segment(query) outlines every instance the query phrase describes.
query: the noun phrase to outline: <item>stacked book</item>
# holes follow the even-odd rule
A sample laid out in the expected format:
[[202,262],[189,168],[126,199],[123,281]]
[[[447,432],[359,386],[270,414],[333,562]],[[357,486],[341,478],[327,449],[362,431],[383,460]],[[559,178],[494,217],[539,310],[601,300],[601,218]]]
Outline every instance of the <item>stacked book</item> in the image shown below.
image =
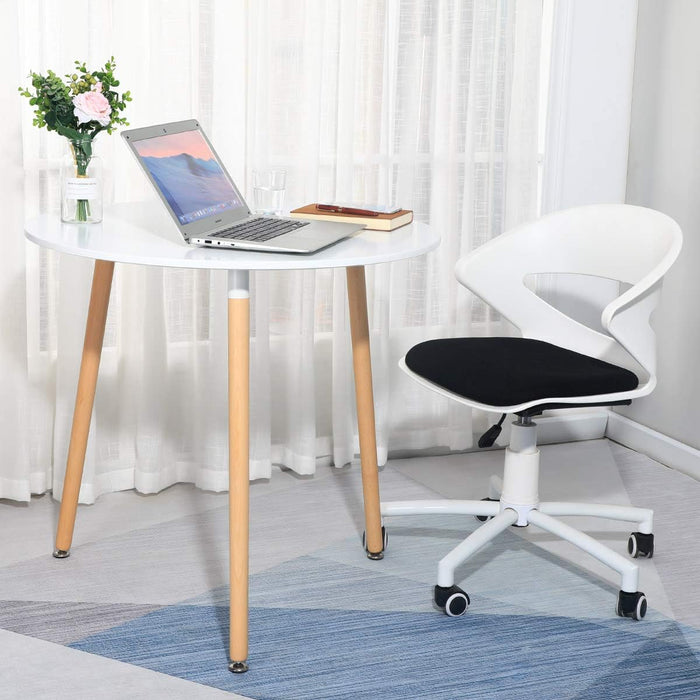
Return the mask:
[[413,222],[413,211],[404,209],[384,207],[365,207],[314,203],[290,211],[290,217],[331,221],[341,221],[363,225],[368,229],[384,231],[390,231]]

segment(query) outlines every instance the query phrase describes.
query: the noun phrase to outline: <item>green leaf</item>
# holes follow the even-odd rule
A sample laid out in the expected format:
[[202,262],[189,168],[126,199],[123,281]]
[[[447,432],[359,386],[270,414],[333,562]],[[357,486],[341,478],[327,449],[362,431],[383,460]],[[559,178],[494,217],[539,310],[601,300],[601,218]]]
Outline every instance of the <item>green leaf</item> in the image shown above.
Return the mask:
[[82,135],[78,130],[67,126],[61,123],[54,114],[54,127],[57,132],[62,135],[72,139],[80,139]]

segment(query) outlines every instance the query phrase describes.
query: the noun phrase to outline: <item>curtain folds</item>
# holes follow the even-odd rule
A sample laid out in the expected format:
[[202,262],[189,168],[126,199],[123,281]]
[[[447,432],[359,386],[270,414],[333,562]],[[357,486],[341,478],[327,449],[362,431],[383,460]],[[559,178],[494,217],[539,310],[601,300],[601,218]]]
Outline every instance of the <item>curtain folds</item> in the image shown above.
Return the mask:
[[[217,0],[88,3],[27,0],[15,4],[17,36],[26,37],[4,69],[3,85],[22,85],[29,70],[67,72],[76,57],[94,66],[114,54],[121,85],[133,93],[126,115],[132,126],[198,117],[241,189],[248,195],[251,170],[259,166],[287,169],[287,209],[314,201],[396,202],[441,232],[441,248],[419,259],[367,268],[379,459],[383,464],[389,452],[438,447],[465,449],[486,419],[421,389],[398,371],[397,361],[413,343],[441,335],[509,332],[491,310],[457,286],[452,271],[457,258],[516,223],[535,217],[537,209],[537,121],[541,2],[530,0],[262,0],[252,3]],[[217,272],[157,269],[117,265],[80,501],[91,502],[103,492],[131,488],[153,493],[182,480],[215,491],[227,489],[226,354],[226,276]],[[58,168],[63,146],[60,136],[33,128],[28,107],[17,101],[10,125],[20,135],[24,198],[13,203],[16,224],[2,279],[20,305],[4,312],[0,356],[13,358],[12,370],[0,383],[19,401],[12,416],[0,422],[0,497],[22,500],[50,489],[60,498],[92,270],[89,261],[60,256],[19,241],[22,217],[58,210]],[[321,459],[339,466],[350,462],[358,451],[345,275],[343,270],[256,273],[251,276],[251,478],[268,478],[274,463],[311,475]],[[96,144],[109,171],[106,196],[116,202],[154,198],[118,136],[101,134]]]

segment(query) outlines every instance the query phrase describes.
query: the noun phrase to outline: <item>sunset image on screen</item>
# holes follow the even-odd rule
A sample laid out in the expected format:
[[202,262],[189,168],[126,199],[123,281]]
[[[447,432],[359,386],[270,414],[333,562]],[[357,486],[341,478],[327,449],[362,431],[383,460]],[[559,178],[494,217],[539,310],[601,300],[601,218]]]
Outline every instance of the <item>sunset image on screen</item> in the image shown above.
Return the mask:
[[213,155],[207,143],[198,131],[189,131],[176,134],[168,134],[163,136],[155,137],[135,142],[134,146],[142,157],[151,157],[160,158],[179,155],[185,153],[202,160],[212,160]]
[[186,224],[208,216],[219,214],[224,210],[243,206],[207,143],[198,130],[158,136],[134,142],[134,147],[166,200],[182,224]]

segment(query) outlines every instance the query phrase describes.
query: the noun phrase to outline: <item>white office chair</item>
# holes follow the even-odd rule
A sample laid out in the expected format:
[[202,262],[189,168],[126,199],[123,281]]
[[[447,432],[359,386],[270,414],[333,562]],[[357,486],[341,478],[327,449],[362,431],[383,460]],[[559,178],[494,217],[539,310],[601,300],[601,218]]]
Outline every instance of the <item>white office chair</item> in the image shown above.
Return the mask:
[[[648,320],[657,303],[663,277],[681,250],[682,236],[678,225],[666,215],[644,208],[625,205],[596,205],[561,211],[506,232],[457,262],[456,278],[520,329],[523,337],[457,338],[430,340],[413,347],[399,363],[402,369],[424,386],[471,407],[504,414],[515,414],[502,480],[492,476],[489,497],[481,501],[443,500],[381,503],[382,516],[421,514],[471,514],[485,522],[439,562],[434,602],[450,616],[465,614],[470,597],[454,583],[454,569],[509,526],[535,525],[574,544],[621,574],[622,579],[616,614],[640,620],[646,614],[646,597],[638,589],[638,566],[582,532],[552,517],[571,515],[593,516],[637,523],[638,530],[629,537],[628,550],[632,558],[653,556],[652,511],[636,507],[538,501],[539,452],[536,445],[536,426],[531,417],[552,408],[630,404],[631,399],[649,394],[655,386],[655,335]],[[632,285],[604,309],[602,316],[603,333],[582,325],[542,300],[525,285],[526,276],[535,273],[575,273],[612,279]],[[492,444],[500,427],[494,426],[480,444]]]

